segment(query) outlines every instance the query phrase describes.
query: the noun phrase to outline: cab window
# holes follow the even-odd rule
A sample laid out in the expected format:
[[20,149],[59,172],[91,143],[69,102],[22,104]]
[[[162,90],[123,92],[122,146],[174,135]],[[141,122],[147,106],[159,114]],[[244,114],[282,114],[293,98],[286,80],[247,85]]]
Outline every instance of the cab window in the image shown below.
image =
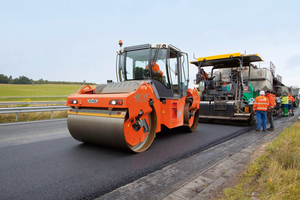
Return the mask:
[[170,86],[167,71],[167,49],[152,49],[151,64],[151,70],[152,78],[161,82],[165,87],[170,88]]
[[147,64],[148,66],[148,62],[149,56],[148,58],[149,53],[149,49],[143,49],[145,50],[130,51],[126,53],[126,76],[126,80],[139,80],[149,78],[149,74],[145,73],[144,69],[146,69]]

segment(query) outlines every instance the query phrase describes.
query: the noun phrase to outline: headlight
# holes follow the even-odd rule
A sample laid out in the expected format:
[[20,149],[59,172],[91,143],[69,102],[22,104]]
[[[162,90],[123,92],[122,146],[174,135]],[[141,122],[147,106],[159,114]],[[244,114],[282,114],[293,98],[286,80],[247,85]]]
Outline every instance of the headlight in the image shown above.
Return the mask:
[[78,104],[78,101],[74,99],[70,99],[68,100],[69,104]]
[[111,100],[109,104],[112,105],[123,105],[123,101],[121,100]]

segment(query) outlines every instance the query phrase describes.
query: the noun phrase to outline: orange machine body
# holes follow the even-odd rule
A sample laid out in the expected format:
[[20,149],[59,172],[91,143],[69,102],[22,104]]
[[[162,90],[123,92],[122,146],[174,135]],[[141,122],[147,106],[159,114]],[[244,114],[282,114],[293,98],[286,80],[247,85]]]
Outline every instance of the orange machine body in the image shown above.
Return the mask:
[[[155,97],[154,90],[152,85],[144,81],[135,91],[127,93],[94,94],[94,89],[88,86],[84,88],[76,94],[69,96],[66,105],[72,107],[67,114],[74,114],[94,116],[99,116],[99,114],[91,113],[80,113],[80,108],[96,108],[107,110],[107,112],[100,115],[102,116],[116,118],[124,118],[124,131],[126,142],[133,146],[144,140],[145,136],[142,129],[138,131],[133,130],[132,125],[135,121],[135,119],[142,110],[143,114],[142,120],[144,117],[148,124],[147,114],[151,113],[154,108],[157,119],[156,133],[161,131],[161,125],[164,125],[170,129],[184,125],[184,109],[187,97],[193,97],[193,105],[188,108],[197,110],[199,109],[200,99],[195,88],[188,90],[188,95],[183,97],[180,99],[174,99],[166,100],[164,104]],[[125,117],[123,112],[115,112],[114,114],[110,114],[113,110],[127,110]],[[191,127],[194,119],[192,118],[187,121]],[[123,102],[115,105],[111,105],[111,101]],[[151,99],[153,102],[153,106],[148,105]],[[76,99],[77,104],[72,103]]]
[[[150,147],[155,137],[157,132],[161,132],[162,125],[170,129],[181,126],[187,132],[192,132],[196,130],[198,124],[200,99],[196,89],[188,89],[189,79],[189,69],[188,54],[170,44],[162,43],[136,45],[122,48],[122,41],[120,41],[120,49],[117,53],[116,71],[117,73],[117,82],[107,81],[107,84],[102,84],[93,88],[88,85],[81,89],[79,92],[68,97],[66,104],[72,108],[68,111],[67,125],[70,133],[74,139],[82,142],[126,149],[138,153],[145,151]],[[154,64],[152,70],[147,67],[149,63]]]

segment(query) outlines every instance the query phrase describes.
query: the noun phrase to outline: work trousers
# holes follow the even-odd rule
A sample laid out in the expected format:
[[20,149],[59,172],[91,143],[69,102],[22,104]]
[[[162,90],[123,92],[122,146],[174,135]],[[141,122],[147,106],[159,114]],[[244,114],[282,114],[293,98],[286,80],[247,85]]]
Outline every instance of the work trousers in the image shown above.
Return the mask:
[[288,104],[282,104],[283,111],[284,115],[284,117],[288,117],[289,113],[288,112]]
[[257,129],[260,130],[261,128],[261,120],[262,122],[263,130],[266,130],[267,129],[266,125],[267,115],[267,111],[256,111],[257,125]]
[[268,111],[267,114],[267,118],[270,124],[270,128],[275,128],[273,118],[273,109],[272,109]]

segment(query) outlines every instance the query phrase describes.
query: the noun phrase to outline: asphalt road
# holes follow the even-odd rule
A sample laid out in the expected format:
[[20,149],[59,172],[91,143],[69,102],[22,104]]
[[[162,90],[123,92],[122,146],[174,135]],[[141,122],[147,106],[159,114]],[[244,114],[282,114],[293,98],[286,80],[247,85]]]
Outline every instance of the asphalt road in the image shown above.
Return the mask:
[[69,135],[66,124],[66,120],[55,120],[51,121],[46,121],[23,123],[4,124],[0,125],[0,189],[1,199],[93,199],[157,170],[161,169],[170,164],[220,143],[254,128],[250,127],[209,124],[200,123],[196,131],[192,133],[184,133],[179,129],[158,133],[152,145],[147,151],[140,154],[136,154],[118,149],[95,146],[83,144],[75,140]]

